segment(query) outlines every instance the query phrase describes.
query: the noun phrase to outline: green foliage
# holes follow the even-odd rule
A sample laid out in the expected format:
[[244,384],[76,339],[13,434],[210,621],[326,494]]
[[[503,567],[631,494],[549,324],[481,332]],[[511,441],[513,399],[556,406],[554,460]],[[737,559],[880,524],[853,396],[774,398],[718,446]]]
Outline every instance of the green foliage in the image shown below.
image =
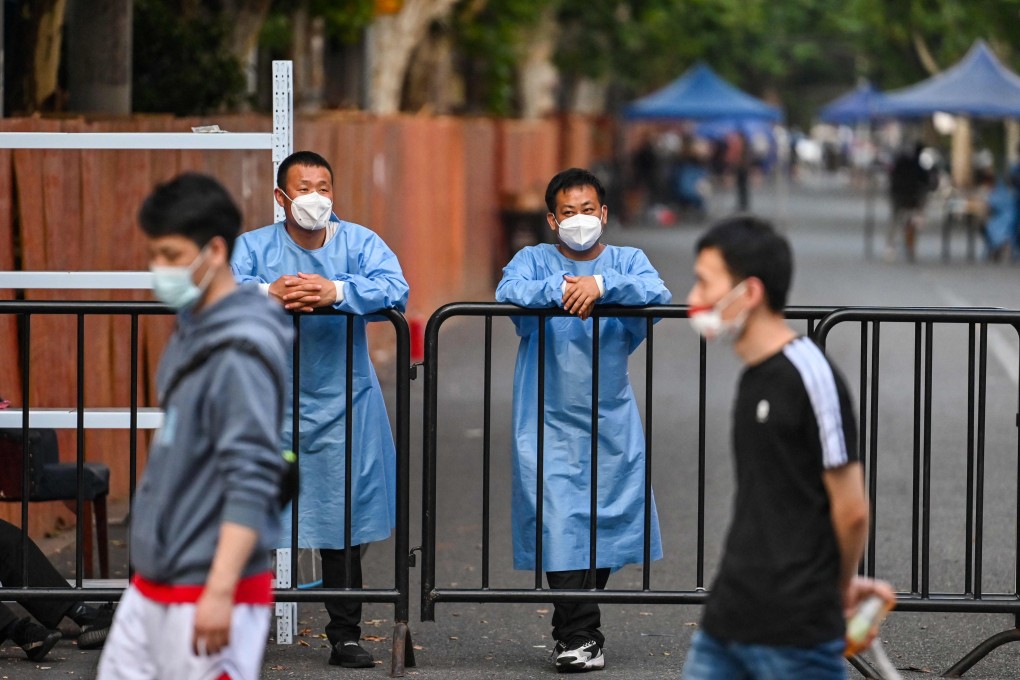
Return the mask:
[[558,33],[555,61],[567,83],[579,77],[608,78],[626,98],[638,96],[666,84],[698,60],[704,60],[733,83],[759,96],[778,96],[793,121],[805,123],[820,103],[868,76],[884,89],[907,85],[929,75],[918,55],[917,45],[923,45],[942,69],[959,59],[977,38],[987,38],[999,55],[1014,67],[1020,66],[1011,47],[1020,13],[1020,0],[1000,0],[977,3],[972,0],[628,0],[463,0],[458,7],[454,33],[459,48],[485,84],[485,104],[490,111],[502,113],[513,109],[517,56],[512,46],[522,33],[534,28],[541,6],[555,11]]
[[[325,19],[327,34],[344,43],[350,44],[358,42],[361,38],[363,30],[371,23],[374,15],[374,0],[313,0],[310,4],[310,13],[314,16],[321,16]],[[293,1],[286,4],[293,8]]]
[[236,106],[240,101],[245,83],[241,67],[224,45],[229,31],[228,19],[204,4],[195,4],[189,12],[171,0],[134,0],[133,110],[137,112],[167,112],[179,115],[193,115]]
[[[306,0],[310,17],[323,17],[328,38],[346,44],[354,44],[362,39],[364,30],[372,21],[374,14],[374,0]],[[297,3],[292,0],[274,0],[269,15],[260,35],[260,45],[277,54],[287,54],[292,51],[293,29],[293,19]]]
[[464,74],[468,84],[469,98],[484,107],[486,111],[499,115],[513,114],[516,104],[517,66],[520,56],[520,45],[528,32],[538,25],[542,9],[557,0],[466,0],[457,5],[454,12],[451,29],[462,58]]

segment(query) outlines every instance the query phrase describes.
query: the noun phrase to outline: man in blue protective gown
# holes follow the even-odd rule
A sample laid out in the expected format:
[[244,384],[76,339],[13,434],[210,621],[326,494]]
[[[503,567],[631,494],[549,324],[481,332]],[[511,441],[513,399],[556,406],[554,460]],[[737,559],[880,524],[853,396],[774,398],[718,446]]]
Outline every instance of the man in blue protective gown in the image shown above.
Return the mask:
[[[627,369],[628,357],[645,339],[645,319],[604,318],[598,321],[600,344],[596,576],[594,584],[590,578],[590,555],[592,335],[596,320],[589,318],[595,304],[636,305],[668,304],[672,296],[642,251],[634,248],[603,245],[599,240],[607,219],[604,188],[592,173],[575,167],[555,175],[546,189],[547,220],[559,243],[525,247],[508,263],[496,292],[496,300],[526,307],[562,307],[573,316],[549,318],[546,322],[544,437],[543,568],[551,589],[604,589],[611,571],[644,561],[644,436]],[[513,317],[521,342],[516,365],[513,416],[514,425],[512,526],[515,569],[534,570],[536,545],[538,318]],[[594,603],[559,603],[554,603],[553,631],[555,664],[560,672],[582,672],[605,667],[599,607]],[[655,501],[651,497],[651,557],[658,560],[662,555]]]
[[[232,259],[233,272],[240,282],[254,281],[288,310],[301,313],[328,306],[355,314],[349,328],[354,337],[353,395],[351,575],[346,573],[344,524],[345,498],[346,340],[348,317],[315,315],[302,319],[300,331],[300,476],[298,548],[319,548],[322,561],[323,585],[329,588],[362,587],[361,545],[386,539],[395,525],[395,448],[380,386],[370,359],[366,337],[367,315],[389,307],[404,311],[409,290],[396,256],[377,234],[362,226],[338,219],[332,212],[333,174],[327,161],[313,152],[299,150],[279,165],[275,198],[285,211],[286,220],[240,235]],[[360,646],[361,603],[326,601],[330,622],[325,629],[331,645],[330,664],[353,668],[373,667],[373,657]],[[292,446],[290,399],[283,437],[284,447]],[[282,548],[291,545],[288,531]]]

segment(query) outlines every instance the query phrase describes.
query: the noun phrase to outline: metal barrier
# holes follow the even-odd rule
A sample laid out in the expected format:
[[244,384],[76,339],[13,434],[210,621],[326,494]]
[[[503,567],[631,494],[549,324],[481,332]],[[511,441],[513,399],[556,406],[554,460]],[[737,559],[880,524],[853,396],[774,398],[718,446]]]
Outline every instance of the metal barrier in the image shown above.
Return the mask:
[[[914,363],[915,376],[913,506],[911,593],[899,594],[900,611],[1011,613],[1017,616],[1018,628],[990,638],[946,672],[950,677],[961,674],[997,646],[1020,638],[1020,600],[1016,593],[988,594],[981,590],[985,394],[987,367],[987,324],[998,323],[1020,328],[1020,313],[989,309],[792,308],[786,311],[790,320],[807,320],[807,332],[824,343],[837,323],[860,321],[859,438],[873,516],[877,519],[877,478],[876,449],[879,407],[880,325],[884,320],[917,323]],[[707,597],[705,575],[705,476],[706,344],[701,341],[699,357],[697,547],[695,589],[680,591],[651,590],[650,585],[649,543],[649,507],[653,454],[652,432],[654,319],[685,318],[685,307],[596,308],[592,318],[622,317],[645,318],[647,325],[645,356],[645,477],[644,558],[640,590],[553,590],[542,587],[542,531],[536,531],[535,586],[529,589],[492,587],[490,576],[490,519],[492,318],[531,316],[544,320],[568,315],[559,309],[526,309],[503,304],[467,303],[444,306],[433,315],[426,330],[423,474],[423,503],[422,620],[434,620],[437,602],[521,603],[578,602],[666,604],[703,604]],[[485,323],[482,442],[482,532],[480,588],[441,588],[436,585],[439,365],[440,331],[444,323],[455,317],[481,317]],[[929,592],[929,575],[931,439],[932,323],[970,323],[968,412],[967,549],[967,586],[959,593],[942,594]],[[873,521],[861,572],[876,577],[877,521]],[[592,334],[592,394],[598,390],[598,334]],[[850,662],[867,677],[878,677],[867,662],[857,657]],[[539,339],[539,376],[544,375],[545,341]],[[597,396],[592,398],[592,433],[597,432]],[[541,484],[536,488],[537,522],[541,526]],[[544,396],[542,379],[537,386],[537,405],[541,414]],[[597,520],[593,510],[590,521],[591,546]],[[540,471],[542,463],[543,440],[537,442]],[[922,323],[927,330],[923,344],[921,334]],[[1020,575],[1020,552],[1015,566]],[[1017,539],[1020,546],[1020,515]],[[588,569],[595,566],[592,554]]]
[[[421,618],[425,621],[434,620],[436,602],[546,602],[550,601],[667,604],[703,604],[706,598],[705,583],[705,404],[707,381],[705,341],[700,341],[697,555],[696,589],[688,591],[658,591],[650,589],[650,507],[653,449],[652,433],[654,325],[655,319],[682,319],[687,317],[687,307],[673,305],[641,307],[595,307],[592,319],[620,317],[646,319],[645,479],[644,558],[641,590],[556,590],[554,599],[550,590],[542,588],[542,530],[536,531],[535,587],[530,589],[502,589],[490,587],[489,553],[491,432],[491,403],[492,321],[494,317],[537,317],[542,320],[570,315],[558,308],[527,309],[508,304],[490,303],[456,303],[440,307],[428,322],[425,340],[425,376],[423,478],[423,537]],[[483,467],[482,548],[481,584],[479,588],[436,588],[437,433],[440,330],[444,323],[455,317],[483,317],[485,326],[484,390],[482,444]],[[832,308],[800,307],[788,309],[788,319],[807,321],[808,333]],[[592,333],[593,379],[592,430],[597,433],[599,333]],[[539,375],[544,376],[545,348],[545,322],[539,325]],[[540,377],[537,385],[539,413],[543,414],[544,380]],[[538,526],[542,521],[542,487],[536,489]],[[537,446],[538,466],[541,471],[544,445],[540,435]],[[590,537],[594,539],[597,513],[591,512]],[[590,569],[594,570],[594,540],[591,540]],[[591,459],[597,460],[594,442]]]
[[[1020,595],[1015,584],[1020,576],[1020,503],[1014,520],[1014,591],[1005,593],[986,593],[983,589],[987,390],[988,386],[988,326],[998,325],[1020,330],[1020,312],[988,309],[846,309],[836,310],[819,323],[815,337],[824,348],[834,329],[846,323],[860,323],[861,362],[860,375],[860,452],[865,469],[873,519],[862,569],[867,575],[876,576],[878,430],[880,407],[881,332],[883,324],[908,324],[914,326],[913,389],[911,556],[910,592],[898,594],[897,610],[911,612],[957,612],[1013,614],[1016,627],[986,639],[945,672],[945,677],[959,677],[998,646],[1020,640]],[[931,592],[932,422],[934,325],[966,325],[968,342],[967,370],[966,497],[963,586],[956,592]],[[1020,407],[1018,403],[1009,426],[1015,428]],[[1020,477],[1015,488],[1020,501]],[[1020,449],[1010,455],[1020,457]]]
[[[883,576],[877,569],[879,384],[883,324],[909,324],[914,328],[911,496],[911,591],[899,594],[899,610],[909,612],[956,612],[1013,614],[1017,627],[987,639],[945,673],[957,678],[999,645],[1020,640],[1020,593],[988,593],[983,590],[985,523],[986,433],[989,325],[1020,329],[1020,312],[989,309],[955,309],[823,308],[788,308],[788,319],[807,321],[807,329],[824,348],[835,328],[848,323],[860,323],[859,440],[874,520],[862,564],[863,574]],[[650,504],[646,503],[644,555],[641,590],[552,590],[542,588],[541,531],[536,532],[535,588],[491,588],[489,558],[492,361],[492,325],[494,317],[568,317],[560,309],[527,309],[495,303],[460,303],[443,306],[430,318],[426,331],[422,522],[422,620],[434,620],[437,602],[587,602],[665,604],[703,604],[705,600],[705,421],[707,377],[705,342],[699,344],[697,551],[694,590],[651,590],[649,551]],[[485,323],[482,450],[483,458],[482,556],[481,585],[477,588],[436,588],[437,446],[440,331],[444,323],[456,317],[479,317]],[[965,571],[962,588],[954,593],[931,591],[932,419],[934,327],[941,324],[964,326],[968,332]],[[379,312],[394,325],[396,337],[396,390],[397,508],[393,589],[276,589],[276,599],[285,602],[321,602],[324,597],[395,604],[391,674],[401,676],[405,665],[413,665],[413,648],[407,626],[409,610],[409,476],[410,342],[408,326],[399,312]],[[65,315],[77,318],[77,397],[72,423],[77,432],[78,510],[83,506],[84,431],[92,414],[84,405],[84,328],[87,315],[129,316],[131,323],[131,404],[117,426],[130,429],[131,496],[136,476],[136,440],[142,421],[155,422],[137,403],[139,321],[140,316],[173,314],[172,310],[152,302],[44,302],[0,301],[0,314],[18,316],[23,403],[31,404],[31,319],[33,315]],[[639,308],[596,307],[592,318],[639,318],[646,322],[645,499],[651,496],[655,319],[685,319],[688,310],[680,305]],[[83,582],[82,528],[79,523],[74,589],[4,588],[4,599],[112,600],[120,598],[121,587],[87,587]],[[6,412],[5,417],[21,419],[23,460],[22,498],[28,498],[28,429],[38,414],[24,407],[19,413]],[[597,428],[598,334],[593,334],[593,432]],[[1014,574],[1020,579],[1020,505],[1018,501],[1015,521]],[[346,341],[348,415],[351,411],[353,337]],[[299,375],[300,314],[295,316],[295,375]],[[27,540],[28,500],[22,500],[22,540]],[[351,515],[349,487],[344,520],[349,543]],[[298,380],[293,391],[295,425],[298,421]],[[296,545],[297,508],[292,516],[292,545]],[[348,421],[347,466],[353,445]],[[868,676],[868,665],[853,659],[854,665]],[[292,551],[289,567],[296,574],[297,554]],[[539,342],[539,362],[543,366],[545,343]],[[542,411],[543,395],[540,380],[537,403]],[[596,515],[593,511],[590,529],[594,538]],[[541,495],[538,491],[538,511],[541,524]]]
[[[130,498],[134,497],[137,474],[137,436],[140,416],[148,415],[151,426],[158,426],[162,420],[140,412],[138,401],[138,317],[150,315],[172,315],[175,311],[161,304],[149,302],[52,302],[0,301],[0,315],[15,315],[19,321],[20,366],[23,408],[7,410],[5,417],[21,421],[13,427],[22,429],[22,546],[28,541],[29,471],[29,429],[41,419],[54,417],[53,410],[31,409],[31,320],[33,316],[52,315],[73,316],[77,319],[76,404],[73,418],[57,418],[58,422],[74,428],[77,433],[77,510],[80,518],[84,501],[84,431],[89,425],[89,416],[99,414],[85,407],[85,320],[87,316],[128,316],[131,320],[131,401],[128,409],[118,415],[127,417],[126,429],[130,431],[129,468]],[[393,310],[382,310],[373,315],[385,318],[393,325],[396,338],[396,410],[395,414],[396,478],[396,527],[394,531],[394,587],[384,589],[300,589],[295,586],[274,589],[274,598],[280,602],[319,602],[330,599],[394,604],[394,625],[391,671],[393,677],[403,677],[405,666],[414,666],[413,648],[407,624],[409,619],[409,481],[410,335],[404,316]],[[101,587],[86,587],[83,581],[83,522],[77,522],[76,573],[73,588],[3,588],[4,600],[33,599],[56,599],[80,601],[118,600],[127,581],[114,585],[108,581]],[[352,428],[353,334],[346,333],[346,436],[345,541],[348,579],[350,574],[351,482]],[[302,314],[293,316],[295,326],[293,404],[293,450],[299,453],[299,351]],[[291,520],[291,546],[297,546],[298,504],[295,498]],[[297,574],[297,550],[289,550],[290,574]],[[318,310],[316,314],[355,316],[333,310]],[[22,577],[27,575],[25,552],[22,548]],[[114,426],[125,427],[122,416]],[[111,427],[108,418],[100,426]]]

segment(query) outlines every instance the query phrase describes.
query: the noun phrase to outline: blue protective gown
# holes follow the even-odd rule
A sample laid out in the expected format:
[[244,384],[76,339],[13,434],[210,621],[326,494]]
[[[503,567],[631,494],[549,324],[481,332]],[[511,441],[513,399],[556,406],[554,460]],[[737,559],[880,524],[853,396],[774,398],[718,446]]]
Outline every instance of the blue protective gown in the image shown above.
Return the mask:
[[1013,247],[1017,242],[1017,200],[1013,189],[1003,181],[999,181],[992,190],[987,198],[988,210],[988,216],[985,228],[986,243],[989,253],[993,253],[999,248],[1006,245]]
[[[300,323],[300,444],[299,547],[344,549],[345,427],[346,316],[304,316]],[[384,308],[405,309],[409,289],[396,257],[379,236],[363,226],[333,219],[338,231],[319,249],[307,250],[294,243],[281,222],[242,234],[235,244],[231,265],[238,282],[272,283],[285,274],[312,273],[344,282],[344,300],[334,306],[338,309],[363,316]],[[380,386],[369,356],[365,317],[359,315],[351,323],[354,336],[352,478],[352,546],[386,539],[395,525],[395,448]],[[288,399],[282,440],[284,449],[292,448],[292,401]],[[285,511],[282,547],[290,547],[290,508]]]
[[[543,570],[550,571],[589,569],[592,351],[593,318],[559,317],[546,320],[544,443]],[[644,438],[641,420],[629,380],[627,360],[645,338],[645,319],[606,318],[600,321],[599,417],[596,567],[613,569],[643,561],[644,521]],[[505,268],[495,299],[527,307],[562,306],[563,275],[603,275],[606,293],[598,304],[641,305],[669,303],[671,295],[642,251],[633,248],[609,246],[593,261],[575,261],[562,256],[554,245],[544,244],[521,249]],[[515,371],[513,413],[512,528],[515,569],[535,569],[537,425],[538,318],[513,317],[521,341]],[[662,558],[658,521],[653,498],[651,512],[651,557]]]

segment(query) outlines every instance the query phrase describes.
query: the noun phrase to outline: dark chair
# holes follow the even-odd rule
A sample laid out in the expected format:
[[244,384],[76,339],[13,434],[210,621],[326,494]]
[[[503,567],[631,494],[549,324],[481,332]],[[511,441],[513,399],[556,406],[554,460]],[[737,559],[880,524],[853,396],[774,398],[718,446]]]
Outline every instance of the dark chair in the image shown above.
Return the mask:
[[[75,463],[60,463],[56,432],[51,429],[29,429],[29,502],[63,501],[72,512],[76,512],[77,486],[77,467]],[[109,577],[107,498],[109,491],[110,470],[107,465],[99,463],[84,463],[84,513],[83,536],[84,578],[93,578],[93,517],[95,521],[101,579]],[[23,458],[21,429],[0,429],[0,502],[18,502],[22,501]]]

